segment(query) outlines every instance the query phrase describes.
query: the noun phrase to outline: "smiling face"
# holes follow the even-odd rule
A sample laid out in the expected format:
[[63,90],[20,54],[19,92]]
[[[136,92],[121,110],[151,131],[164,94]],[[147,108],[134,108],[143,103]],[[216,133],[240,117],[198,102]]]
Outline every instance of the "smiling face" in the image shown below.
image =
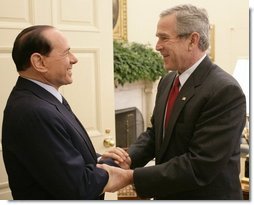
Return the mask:
[[42,77],[47,84],[51,85],[57,89],[61,86],[64,85],[71,84],[73,80],[72,79],[72,65],[78,62],[77,58],[70,52],[70,48],[66,39],[61,32],[55,29],[49,29],[45,31],[44,30],[44,35],[51,43],[52,48],[53,48],[49,55],[43,57],[43,61],[45,69],[43,73],[41,73]]
[[157,25],[157,30],[156,35],[158,39],[156,46],[156,50],[160,52],[163,57],[164,61],[164,65],[166,70],[178,71],[181,73],[187,69],[189,65],[190,52],[189,51],[190,39],[187,37],[181,37],[177,34],[176,25],[176,19],[175,14],[171,14],[173,15],[168,15],[160,18],[160,19]]

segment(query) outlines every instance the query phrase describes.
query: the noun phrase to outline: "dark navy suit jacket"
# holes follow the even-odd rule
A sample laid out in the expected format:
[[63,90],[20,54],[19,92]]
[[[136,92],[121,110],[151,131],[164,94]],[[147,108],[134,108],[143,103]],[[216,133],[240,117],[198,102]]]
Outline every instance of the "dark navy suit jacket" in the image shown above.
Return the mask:
[[16,84],[9,97],[4,113],[2,133],[2,137],[3,157],[8,175],[10,188],[14,199],[33,199],[52,200],[56,199],[60,200],[69,199],[103,199],[103,189],[108,180],[108,176],[107,172],[96,167],[97,159],[97,155],[86,131],[72,112],[68,111],[64,105],[60,102],[50,93],[43,88],[32,82],[26,79],[19,77]]

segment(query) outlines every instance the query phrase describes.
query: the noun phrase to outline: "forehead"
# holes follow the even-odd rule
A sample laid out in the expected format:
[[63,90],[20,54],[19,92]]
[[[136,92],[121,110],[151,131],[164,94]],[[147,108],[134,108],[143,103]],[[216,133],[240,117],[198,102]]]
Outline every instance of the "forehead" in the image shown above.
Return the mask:
[[159,19],[157,26],[157,32],[156,34],[158,35],[162,33],[175,34],[176,32],[176,18],[175,14],[171,14],[171,15],[164,16]]
[[54,49],[55,48],[64,48],[68,47],[68,42],[64,35],[59,30],[52,28],[54,29],[49,29],[45,30],[43,35],[50,41]]

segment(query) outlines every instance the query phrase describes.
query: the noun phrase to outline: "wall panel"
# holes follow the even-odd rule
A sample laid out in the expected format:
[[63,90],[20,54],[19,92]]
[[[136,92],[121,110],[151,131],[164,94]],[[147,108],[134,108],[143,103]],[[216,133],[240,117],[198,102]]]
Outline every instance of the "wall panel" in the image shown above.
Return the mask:
[[0,1],[0,28],[21,28],[33,24],[34,20],[33,15],[34,17],[33,8],[33,1],[31,0],[13,0],[11,1]]
[[[73,4],[73,1],[65,0],[54,0],[56,1],[52,1],[52,5],[54,12],[52,16],[53,20],[53,24],[57,27],[65,30],[90,31],[98,31],[97,25],[98,15],[96,8],[97,2],[97,0],[75,0],[75,4]],[[73,9],[68,9],[71,7]]]

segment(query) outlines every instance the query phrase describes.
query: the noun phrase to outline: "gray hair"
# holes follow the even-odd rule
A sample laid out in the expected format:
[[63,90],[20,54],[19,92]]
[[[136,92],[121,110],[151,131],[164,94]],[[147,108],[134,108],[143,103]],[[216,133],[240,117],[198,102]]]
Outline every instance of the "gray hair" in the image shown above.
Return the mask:
[[179,5],[164,11],[160,14],[160,18],[169,15],[176,14],[176,31],[179,36],[186,36],[192,33],[192,32],[196,32],[200,34],[199,48],[203,51],[207,50],[209,46],[209,30],[210,26],[207,12],[206,10],[202,8],[198,8],[192,5],[188,4],[183,4],[185,5]]

